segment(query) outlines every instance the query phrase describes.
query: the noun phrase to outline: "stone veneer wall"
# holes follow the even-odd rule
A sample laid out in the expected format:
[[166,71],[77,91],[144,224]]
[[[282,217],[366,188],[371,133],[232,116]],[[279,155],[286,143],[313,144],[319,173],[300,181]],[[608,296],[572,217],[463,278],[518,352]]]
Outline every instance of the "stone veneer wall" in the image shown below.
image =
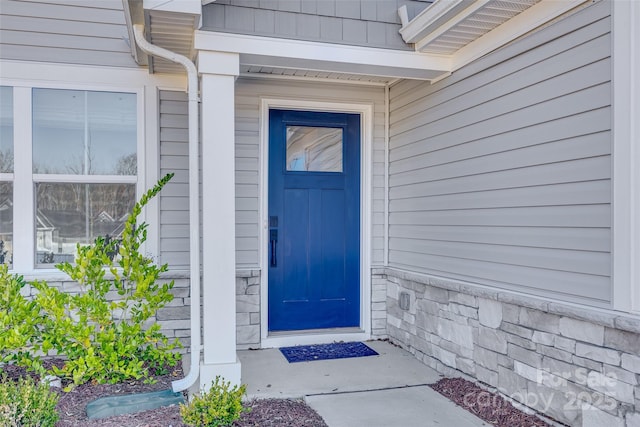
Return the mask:
[[236,270],[236,344],[238,349],[259,348],[261,339],[260,286],[261,279],[260,274],[260,270]]
[[[387,326],[390,339],[405,348],[426,364],[446,375],[472,377],[511,399],[520,402],[570,426],[593,427],[640,427],[640,318],[631,316],[548,301],[390,269],[386,269],[387,295]],[[400,307],[400,299],[410,304]]]
[[[163,274],[160,282],[164,283],[174,280],[174,286],[171,292],[174,296],[174,299],[157,313],[155,317],[150,319],[150,321],[156,321],[160,324],[162,332],[171,339],[177,337],[184,347],[178,351],[182,353],[188,353],[190,349],[190,297],[189,278],[184,275]],[[55,287],[60,288],[69,293],[76,293],[80,290],[80,286],[77,282],[69,280],[60,280],[59,276],[54,278],[40,277],[36,278],[39,280],[46,280],[49,285]],[[34,290],[30,285],[26,285],[21,292],[22,295],[29,297],[34,295]],[[120,296],[115,292],[111,292],[107,294],[107,298],[115,300]],[[32,280],[28,276],[27,281]]]

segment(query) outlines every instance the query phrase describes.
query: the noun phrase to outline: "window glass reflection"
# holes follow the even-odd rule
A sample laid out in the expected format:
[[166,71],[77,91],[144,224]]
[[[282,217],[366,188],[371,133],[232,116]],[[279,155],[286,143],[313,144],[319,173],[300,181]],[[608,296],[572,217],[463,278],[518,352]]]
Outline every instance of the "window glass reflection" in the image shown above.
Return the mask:
[[104,175],[136,175],[137,169],[136,164],[137,137],[136,94],[50,89],[33,89],[33,173],[49,174]]
[[307,171],[330,172],[343,172],[343,128],[337,128],[316,127],[298,126],[287,126],[286,140],[286,167],[287,171]]
[[100,236],[107,238],[117,238],[121,235],[126,218],[131,211],[135,202],[135,184],[92,184],[70,183],[37,183],[35,188],[36,192],[36,264],[58,263],[66,261],[73,262],[77,243],[88,244]]

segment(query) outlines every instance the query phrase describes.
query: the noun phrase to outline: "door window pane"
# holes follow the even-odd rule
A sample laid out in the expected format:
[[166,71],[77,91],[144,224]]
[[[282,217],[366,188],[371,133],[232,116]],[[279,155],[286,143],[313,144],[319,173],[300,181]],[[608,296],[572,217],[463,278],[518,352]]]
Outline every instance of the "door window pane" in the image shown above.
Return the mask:
[[286,139],[286,167],[287,171],[307,171],[330,172],[343,172],[343,159],[342,128],[311,127],[303,126],[287,126]]
[[7,264],[11,265],[13,260],[13,250],[12,246],[13,240],[13,192],[12,183],[8,182],[0,182],[0,264]]
[[0,173],[9,173],[13,172],[13,92],[11,87],[0,86]]
[[136,175],[137,126],[136,94],[48,89],[33,89],[33,172],[40,173],[90,175]]
[[58,263],[66,261],[73,262],[77,243],[88,244],[93,242],[97,236],[117,238],[121,235],[126,217],[131,211],[135,202],[135,184],[91,184],[69,183],[36,183],[36,264]]

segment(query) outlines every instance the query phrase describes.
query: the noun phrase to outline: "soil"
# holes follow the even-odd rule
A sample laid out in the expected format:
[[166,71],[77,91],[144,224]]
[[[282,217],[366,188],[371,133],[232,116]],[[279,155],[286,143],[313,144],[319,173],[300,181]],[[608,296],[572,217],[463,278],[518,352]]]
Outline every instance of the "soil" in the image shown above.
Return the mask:
[[[152,384],[146,384],[142,381],[130,381],[118,384],[83,384],[68,392],[59,391],[60,397],[57,407],[60,417],[56,427],[187,427],[182,422],[178,406],[174,405],[147,411],[96,420],[87,419],[85,409],[86,404],[98,398],[113,395],[138,393],[170,389],[172,381],[184,375],[179,365],[166,374],[153,376],[156,382]],[[501,397],[488,391],[469,381],[459,378],[444,378],[432,385],[432,388],[478,417],[496,427],[548,427],[548,424],[536,416],[522,412]],[[314,410],[301,400],[287,399],[262,399],[246,402],[244,406],[248,409],[232,427],[327,427],[326,423]],[[13,379],[28,375],[23,369],[6,364],[3,369],[8,378]],[[59,360],[47,361],[48,364],[62,364]]]
[[433,389],[488,423],[495,427],[547,427],[550,425],[534,415],[528,414],[521,411],[516,408],[510,403],[498,395],[490,392],[467,380],[460,378],[444,378],[431,386]]
[[[182,422],[178,406],[174,405],[157,409],[96,420],[87,419],[85,410],[86,404],[101,397],[164,390],[171,387],[171,382],[183,375],[180,364],[165,375],[154,375],[156,382],[152,384],[146,384],[142,381],[130,381],[118,384],[93,384],[89,383],[78,386],[69,392],[59,391],[60,397],[57,407],[60,417],[55,427],[187,427]],[[279,399],[252,400],[244,405],[249,409],[232,425],[236,427],[327,427],[322,418],[311,408],[301,400]],[[2,368],[9,379],[15,379],[27,375],[24,369],[8,365]],[[46,363],[60,365],[62,361],[54,360]]]

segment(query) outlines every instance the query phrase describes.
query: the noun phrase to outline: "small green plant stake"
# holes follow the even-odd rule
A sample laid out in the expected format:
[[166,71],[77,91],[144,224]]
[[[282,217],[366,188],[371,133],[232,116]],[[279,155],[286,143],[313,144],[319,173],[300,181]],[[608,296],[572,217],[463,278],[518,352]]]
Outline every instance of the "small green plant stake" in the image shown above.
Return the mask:
[[200,395],[196,395],[185,405],[180,405],[180,413],[185,423],[190,426],[197,427],[216,427],[229,426],[240,417],[241,413],[246,410],[242,405],[242,398],[247,390],[245,385],[231,387],[230,382],[226,382],[217,376],[210,389]]
[[[159,267],[140,253],[140,246],[147,238],[147,224],[136,224],[143,207],[164,187],[174,174],[167,174],[136,203],[125,224],[120,240],[99,238],[91,245],[84,246],[78,245],[75,264],[63,263],[55,266],[79,284],[80,292],[71,294],[37,281],[31,284],[39,291],[34,300],[44,313],[44,323],[41,348],[44,353],[54,348],[58,354],[66,356],[67,360],[62,368],[52,368],[55,375],[72,380],[75,385],[91,381],[99,383],[115,383],[132,378],[149,378],[149,368],[161,369],[167,365],[174,366],[180,355],[172,351],[180,345],[177,339],[170,344],[157,323],[147,324],[152,316],[174,298],[170,293],[174,283],[158,284],[159,275],[168,269],[166,264]],[[114,293],[119,296],[112,301]]]

